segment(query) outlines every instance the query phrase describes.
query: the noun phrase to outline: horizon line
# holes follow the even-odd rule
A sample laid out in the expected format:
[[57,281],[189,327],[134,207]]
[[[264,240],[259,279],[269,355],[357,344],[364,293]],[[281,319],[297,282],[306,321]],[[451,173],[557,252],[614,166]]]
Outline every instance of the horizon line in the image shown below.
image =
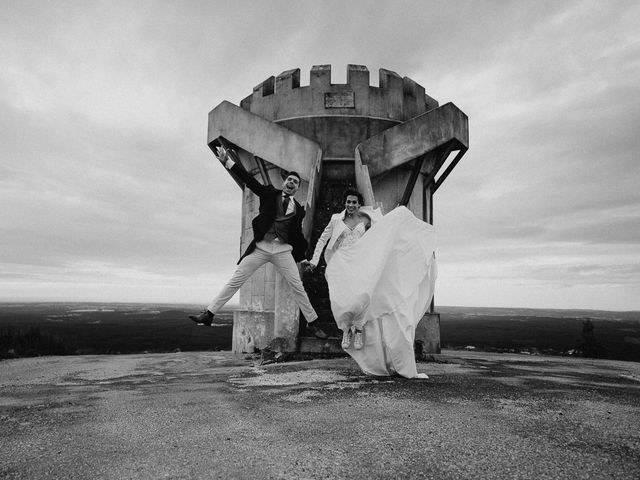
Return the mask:
[[[185,306],[193,307],[202,306],[202,302],[173,302],[129,301],[110,301],[88,300],[22,300],[20,301],[0,300],[0,305],[42,304],[95,304],[130,305]],[[510,309],[525,310],[546,310],[569,311],[595,311],[625,313],[640,313],[640,309],[634,309],[628,310],[624,309],[616,310],[611,310],[600,308],[595,308],[573,307],[574,308],[546,307],[482,306],[448,305],[436,305],[436,308],[488,309],[501,309],[506,310]],[[235,303],[228,303],[223,310],[232,311],[240,309],[240,305]]]

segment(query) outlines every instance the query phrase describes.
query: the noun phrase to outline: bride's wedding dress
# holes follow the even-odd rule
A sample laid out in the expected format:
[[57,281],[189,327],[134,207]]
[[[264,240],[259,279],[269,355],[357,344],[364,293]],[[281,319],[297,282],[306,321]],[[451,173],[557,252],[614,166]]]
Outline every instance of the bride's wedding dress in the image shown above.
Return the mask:
[[435,234],[433,226],[418,219],[405,207],[398,207],[378,220],[358,241],[343,242],[331,258],[326,270],[332,311],[338,326],[353,325],[364,327],[364,347],[357,351],[352,345],[345,350],[357,361],[363,372],[374,375],[390,375],[395,373],[410,378],[427,376],[417,373],[413,346],[416,326],[428,309],[433,297],[437,269],[435,259]]

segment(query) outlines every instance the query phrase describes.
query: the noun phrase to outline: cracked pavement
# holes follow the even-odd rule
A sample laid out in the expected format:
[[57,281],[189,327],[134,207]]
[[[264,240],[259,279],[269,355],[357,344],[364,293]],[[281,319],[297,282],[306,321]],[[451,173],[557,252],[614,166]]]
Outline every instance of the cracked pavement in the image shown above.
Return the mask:
[[18,479],[89,478],[328,478],[426,478],[441,479],[640,478],[640,363],[446,350],[432,362],[418,364],[418,371],[430,375],[428,380],[365,376],[350,358],[322,359],[260,366],[256,358],[236,357],[229,352],[194,352],[136,355],[45,357],[0,361],[0,478]]

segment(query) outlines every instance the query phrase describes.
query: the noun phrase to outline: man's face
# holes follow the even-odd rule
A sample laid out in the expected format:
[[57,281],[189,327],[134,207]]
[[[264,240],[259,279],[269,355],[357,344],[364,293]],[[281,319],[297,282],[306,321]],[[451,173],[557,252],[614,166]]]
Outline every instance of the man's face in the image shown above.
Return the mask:
[[293,196],[297,191],[300,185],[300,180],[297,176],[293,175],[289,175],[284,181],[283,186],[283,191],[287,194]]
[[356,212],[360,207],[360,204],[357,196],[353,195],[348,195],[346,198],[345,203],[345,207],[346,211],[348,214],[352,214]]

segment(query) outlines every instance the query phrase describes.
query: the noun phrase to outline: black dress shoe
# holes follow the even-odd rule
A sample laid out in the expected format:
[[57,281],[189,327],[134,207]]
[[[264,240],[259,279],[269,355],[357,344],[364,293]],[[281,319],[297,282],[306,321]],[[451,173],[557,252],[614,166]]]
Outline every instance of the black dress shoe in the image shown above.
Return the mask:
[[202,324],[207,326],[211,326],[212,322],[213,322],[214,314],[212,313],[208,310],[204,310],[203,312],[198,315],[190,315],[189,318],[193,321],[198,324]]
[[318,326],[317,326],[316,322],[312,322],[307,324],[307,331],[311,333],[316,337],[320,339],[327,339],[328,335]]

